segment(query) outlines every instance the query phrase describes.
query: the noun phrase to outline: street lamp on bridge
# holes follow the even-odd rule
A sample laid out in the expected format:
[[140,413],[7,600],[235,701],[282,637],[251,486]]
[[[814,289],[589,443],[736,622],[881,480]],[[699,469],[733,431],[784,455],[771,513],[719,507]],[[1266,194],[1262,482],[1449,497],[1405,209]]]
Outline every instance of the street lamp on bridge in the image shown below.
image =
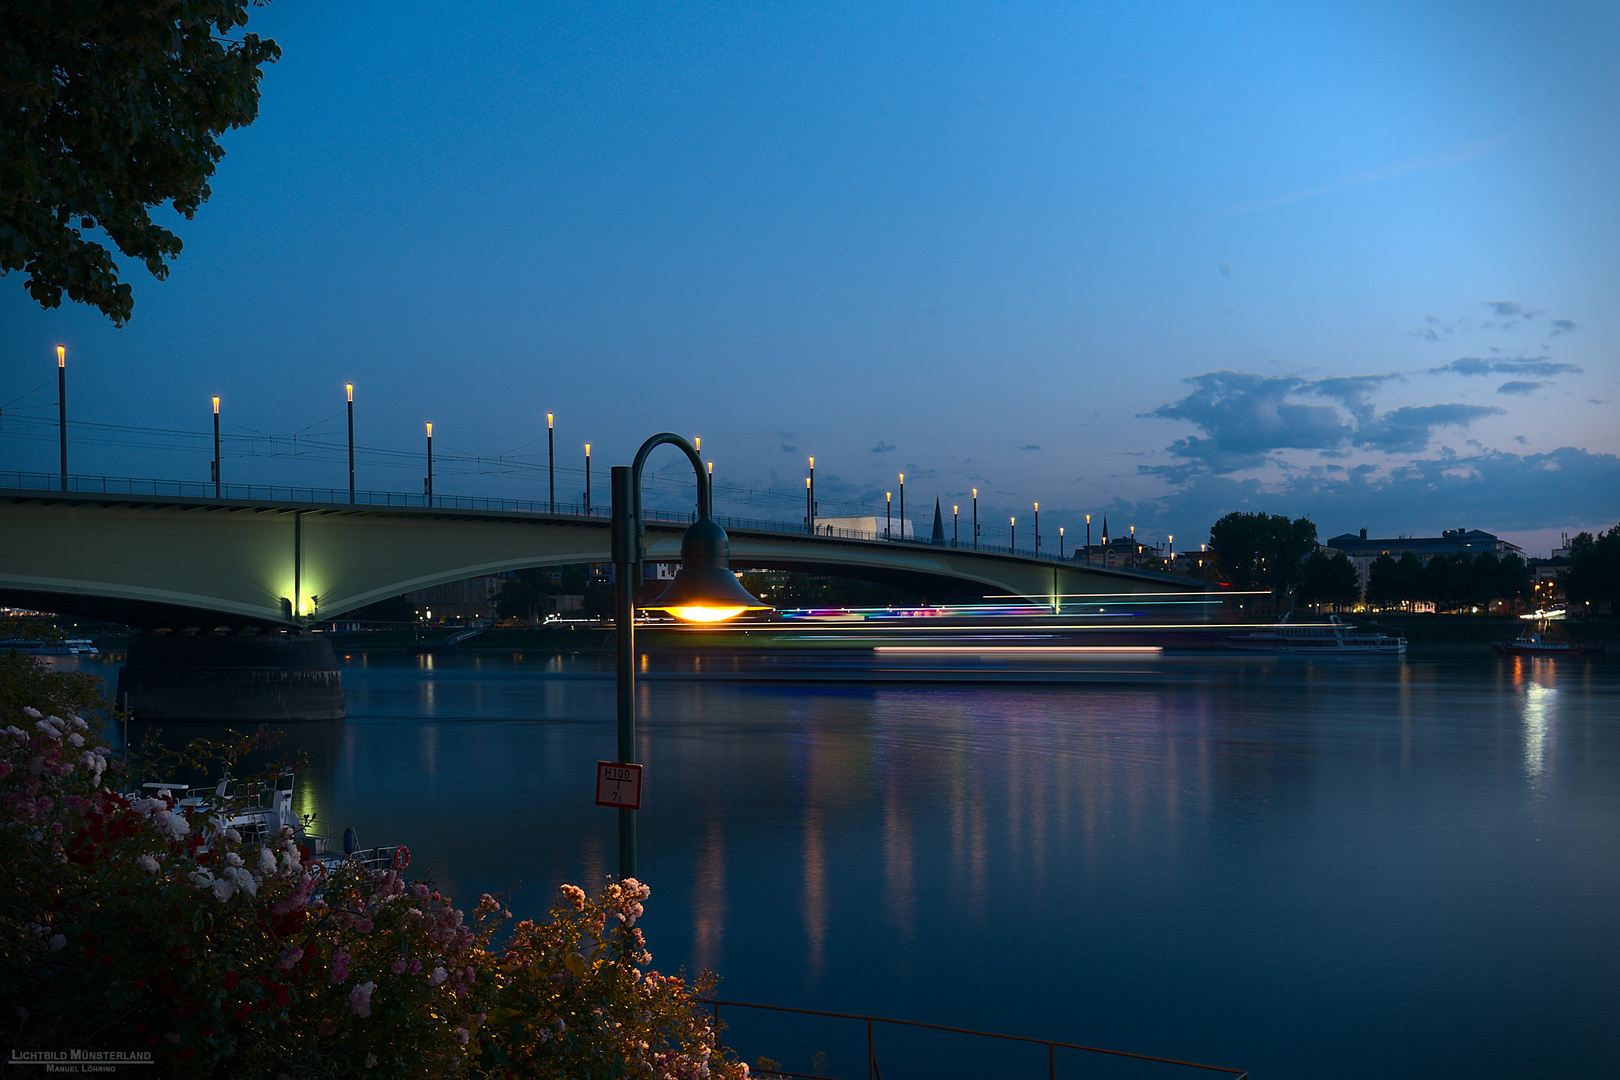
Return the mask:
[[[610,529],[615,577],[617,764],[635,764],[635,701],[634,592],[641,578],[642,536],[641,476],[645,462],[652,449],[667,443],[686,453],[697,475],[697,519],[683,534],[681,568],[662,595],[642,609],[661,610],[688,622],[709,623],[727,620],[748,610],[766,610],[770,607],[746,591],[729,567],[729,538],[713,517],[712,483],[694,445],[678,435],[665,432],[649,438],[639,449],[632,466],[613,466],[610,471],[612,516]],[[636,876],[636,809],[619,808],[619,880]]]
[[424,493],[427,507],[433,507],[433,477],[432,422],[427,422],[426,427],[427,449],[427,470]]
[[977,514],[977,499],[978,497],[977,488],[971,489],[972,497],[972,546],[976,551],[978,547],[979,534],[980,536]]
[[220,442],[220,397],[216,395],[212,397],[214,458],[212,468],[216,499],[221,496],[221,465]]
[[554,463],[555,459],[554,442],[554,414],[548,412],[546,416],[547,422],[548,458],[548,511],[555,514],[555,470]]
[[349,501],[352,505],[356,500],[355,455],[354,426],[354,412],[353,383],[346,383],[348,430],[348,461],[349,483]]
[[57,351],[59,374],[59,436],[61,481],[61,491],[68,491],[68,458],[66,424],[65,346],[57,345]]

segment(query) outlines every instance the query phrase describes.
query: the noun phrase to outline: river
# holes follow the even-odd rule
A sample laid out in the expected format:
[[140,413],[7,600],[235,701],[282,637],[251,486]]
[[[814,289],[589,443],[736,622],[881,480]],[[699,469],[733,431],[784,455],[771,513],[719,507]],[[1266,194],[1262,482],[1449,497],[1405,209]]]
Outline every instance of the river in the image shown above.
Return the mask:
[[[725,998],[930,1021],[1248,1068],[1255,1077],[1614,1077],[1620,1067],[1620,667],[1602,663],[1480,657],[1332,662],[1209,656],[1168,660],[1161,670],[1053,685],[778,682],[703,677],[692,659],[656,663],[638,686],[645,800],[640,819],[640,871],[653,890],[645,923],[656,968],[719,971]],[[344,658],[348,721],[288,727],[290,745],[313,755],[298,809],[357,830],[363,844],[408,842],[415,863],[466,904],[521,882],[511,904],[521,916],[540,915],[562,881],[597,887],[616,866],[616,815],[593,804],[594,762],[614,756],[613,685],[606,659],[470,652],[430,657],[374,652]],[[1046,1049],[987,1050],[962,1039],[878,1030],[881,1075],[1046,1075]],[[738,1047],[807,1073],[818,1049],[834,1077],[866,1076],[864,1029],[822,1021],[775,1024],[728,1015]],[[1058,1076],[1193,1076],[1166,1067],[1101,1069],[1076,1051],[1058,1054]]]

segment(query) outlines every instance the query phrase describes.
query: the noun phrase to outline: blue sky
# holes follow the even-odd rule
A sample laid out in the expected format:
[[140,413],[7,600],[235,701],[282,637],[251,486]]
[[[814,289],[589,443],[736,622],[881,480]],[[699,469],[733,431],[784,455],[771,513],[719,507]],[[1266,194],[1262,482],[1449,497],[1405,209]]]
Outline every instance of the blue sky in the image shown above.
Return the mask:
[[[1558,533],[1620,522],[1620,64],[1620,10],[1611,5],[1153,5],[1002,1],[957,5],[591,5],[271,4],[251,17],[285,52],[266,75],[259,121],[226,137],[227,154],[166,283],[131,268],[137,311],[123,330],[88,310],[39,311],[14,273],[0,284],[0,469],[55,469],[54,433],[27,420],[54,416],[54,345],[68,345],[75,419],[161,429],[75,442],[75,472],[206,478],[208,443],[162,432],[207,430],[210,395],[223,397],[229,480],[342,485],[342,383],[355,382],[362,446],[414,453],[434,421],[439,491],[543,498],[544,413],[557,413],[561,498],[576,497],[583,442],[592,441],[599,482],[655,430],[699,434],[724,483],[723,509],[758,516],[793,516],[812,452],[824,514],[875,502],[907,472],[908,509],[963,501],[976,485],[985,522],[1042,507],[1043,533],[1106,512],[1112,525],[1197,543],[1217,516],[1235,508],[1310,515],[1324,536],[1365,526],[1377,535],[1485,527],[1544,553]],[[361,487],[419,490],[421,467],[407,457],[362,454]],[[245,435],[290,435],[271,457]]]

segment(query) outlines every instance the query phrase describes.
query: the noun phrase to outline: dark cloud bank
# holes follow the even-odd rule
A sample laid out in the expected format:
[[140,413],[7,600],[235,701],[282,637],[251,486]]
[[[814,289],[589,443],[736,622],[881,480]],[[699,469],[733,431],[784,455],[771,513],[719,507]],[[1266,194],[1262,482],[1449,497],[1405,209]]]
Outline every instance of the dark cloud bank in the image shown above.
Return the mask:
[[[1191,390],[1185,397],[1144,415],[1187,422],[1200,433],[1175,440],[1168,449],[1175,463],[1139,467],[1171,484],[1172,492],[1163,499],[1118,509],[1166,527],[1211,522],[1230,510],[1255,510],[1311,516],[1328,535],[1363,526],[1387,532],[1418,532],[1463,526],[1500,530],[1527,530],[1620,521],[1620,457],[1567,447],[1542,454],[1521,455],[1492,450],[1462,456],[1448,448],[1420,456],[1445,428],[1461,433],[1479,418],[1504,412],[1495,407],[1453,403],[1403,407],[1379,413],[1368,398],[1375,389],[1402,376],[1392,374],[1322,379],[1219,371],[1185,379]],[[1465,358],[1444,367],[1458,374],[1531,374],[1548,376],[1580,370],[1540,358],[1504,360]],[[1360,450],[1414,456],[1392,469],[1337,463]],[[1233,474],[1270,463],[1283,465],[1282,482],[1235,478]],[[1281,462],[1279,451],[1315,451],[1320,463],[1301,468]],[[1529,393],[1542,384],[1516,380],[1500,387],[1502,394]]]

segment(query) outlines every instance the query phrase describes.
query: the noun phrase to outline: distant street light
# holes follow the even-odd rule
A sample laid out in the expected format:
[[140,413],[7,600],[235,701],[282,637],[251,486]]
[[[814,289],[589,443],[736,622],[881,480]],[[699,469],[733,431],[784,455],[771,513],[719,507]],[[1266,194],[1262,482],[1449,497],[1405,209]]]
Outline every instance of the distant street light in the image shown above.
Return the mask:
[[215,395],[212,399],[213,413],[213,429],[214,457],[212,468],[216,499],[221,497],[221,465],[220,442],[220,397]]
[[1091,549],[1091,514],[1085,515],[1086,527],[1086,559],[1089,564],[1092,556]]
[[1016,516],[1010,517],[1010,539],[1009,554],[1016,554]]
[[1064,527],[1060,526],[1059,532],[1060,536],[1060,560],[1064,558],[1064,538],[1065,532]]
[[886,523],[884,535],[886,539],[892,539],[892,521],[891,506],[892,492],[885,492]]
[[807,533],[814,534],[814,529],[813,518],[811,513],[812,493],[813,481],[808,475],[805,479],[806,489],[806,509],[805,520]]
[[354,413],[353,383],[346,383],[348,430],[348,462],[349,484],[349,500],[352,505],[356,500]]
[[67,421],[65,371],[65,346],[58,345],[57,350],[59,373],[59,432],[61,483],[61,491],[68,491],[68,457],[66,425]]
[[554,514],[556,510],[555,487],[555,480],[554,421],[554,414],[549,412],[546,414],[547,422],[548,457],[548,511]]
[[1034,502],[1034,552],[1038,557],[1040,550],[1039,510],[1039,502]]
[[811,535],[815,533],[815,520],[818,508],[816,503],[814,477],[815,479],[815,459],[813,455],[808,457],[809,469],[809,508],[808,515]]
[[959,504],[953,504],[953,529],[952,548],[958,547],[958,534],[959,508]]
[[[611,467],[611,539],[615,578],[617,749],[620,764],[635,763],[635,698],[634,591],[641,578],[642,540],[641,480],[644,463],[652,448],[671,443],[687,455],[697,475],[697,519],[682,535],[682,567],[660,598],[642,607],[647,610],[663,610],[686,621],[709,623],[729,619],[747,610],[766,610],[770,607],[744,590],[729,564],[729,540],[723,528],[713,519],[712,485],[695,446],[676,434],[662,433],[649,438],[639,450],[632,466]],[[619,808],[619,880],[637,876],[636,809]]]
[[972,547],[977,551],[980,533],[977,514],[977,499],[978,497],[977,488],[971,489],[972,497]]
[[588,442],[584,444],[585,454],[585,480],[584,503],[584,513],[588,516],[591,511],[591,446]]
[[905,528],[906,522],[904,505],[904,472],[898,474],[899,478],[899,509],[901,521],[901,535],[900,539],[905,540]]
[[432,423],[428,421],[426,425],[427,445],[427,472],[424,491],[426,504],[430,508],[433,504],[433,474]]

